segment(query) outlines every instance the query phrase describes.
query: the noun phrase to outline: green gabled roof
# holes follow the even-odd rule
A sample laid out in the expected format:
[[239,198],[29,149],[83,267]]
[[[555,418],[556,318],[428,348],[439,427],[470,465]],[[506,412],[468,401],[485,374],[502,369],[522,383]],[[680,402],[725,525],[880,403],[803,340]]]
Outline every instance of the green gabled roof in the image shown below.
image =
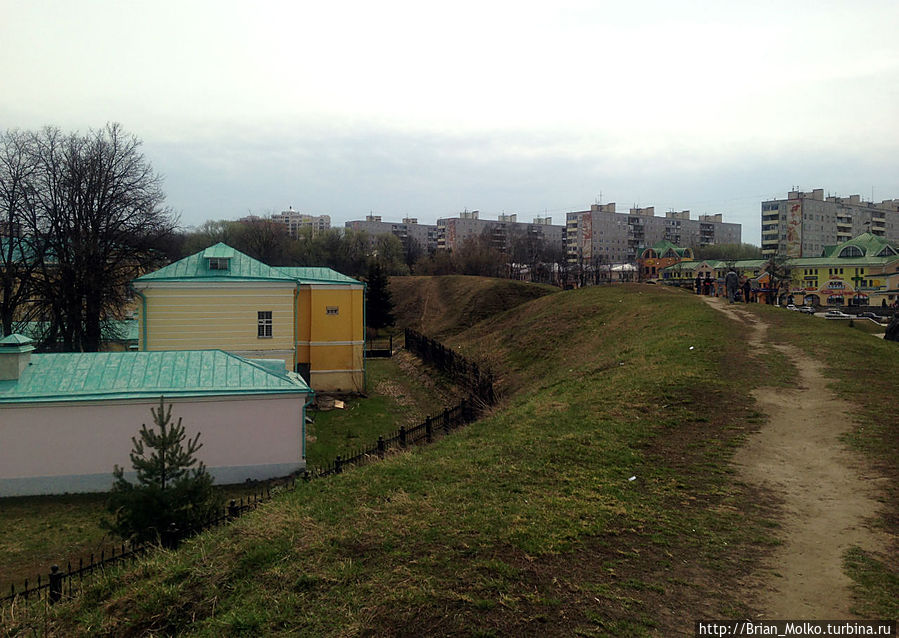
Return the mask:
[[679,257],[683,258],[689,249],[681,247],[667,240],[661,240],[650,247],[660,257],[670,249]]
[[[885,249],[892,249],[892,251],[899,252],[893,244],[885,238],[866,232],[838,245],[826,246],[822,253],[822,257],[846,259],[858,259],[853,257],[845,258],[840,258],[840,254],[846,247],[853,246],[859,249],[863,257],[876,258]],[[884,257],[893,257],[896,255],[892,254]]]
[[312,393],[309,387],[296,373],[274,371],[269,367],[220,350],[201,351],[114,352],[33,354],[18,380],[0,381],[0,403],[64,402],[98,400],[115,400],[172,397],[281,394],[286,393]]
[[[292,279],[276,268],[271,267],[232,248],[222,242],[193,255],[184,258],[160,269],[137,278],[135,282],[203,280],[210,281],[259,280],[279,280],[286,281]],[[229,270],[209,270],[208,261],[211,257],[229,259]]]
[[[882,237],[867,232],[840,244],[831,246],[826,246],[820,256],[789,259],[787,263],[792,267],[835,267],[858,266],[877,266],[894,261],[899,260],[899,251],[893,243]],[[841,251],[850,246],[856,247],[862,255],[853,257],[840,257]],[[885,249],[891,249],[898,253],[879,256]]]
[[361,285],[361,282],[329,268],[319,267],[280,267],[277,269],[287,276],[298,281],[302,284],[320,283],[335,284],[354,284]]

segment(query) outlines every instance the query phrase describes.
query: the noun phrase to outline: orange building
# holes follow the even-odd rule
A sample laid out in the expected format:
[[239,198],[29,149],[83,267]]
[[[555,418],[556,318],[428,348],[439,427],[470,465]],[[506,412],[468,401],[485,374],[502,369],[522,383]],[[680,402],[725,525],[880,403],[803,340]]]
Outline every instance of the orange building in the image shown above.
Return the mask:
[[692,261],[694,257],[692,249],[679,247],[667,240],[663,240],[645,249],[638,260],[639,278],[644,281],[650,280],[654,281],[660,278],[662,269],[682,261]]

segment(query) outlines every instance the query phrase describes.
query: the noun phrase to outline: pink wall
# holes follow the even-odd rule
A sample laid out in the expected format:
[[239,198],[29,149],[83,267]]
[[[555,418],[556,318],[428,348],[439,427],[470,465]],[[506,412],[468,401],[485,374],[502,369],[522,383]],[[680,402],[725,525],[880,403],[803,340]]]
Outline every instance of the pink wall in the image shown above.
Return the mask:
[[[27,407],[0,406],[0,480],[33,477],[89,475],[109,473],[110,477],[115,464],[131,469],[129,453],[142,423],[152,424],[150,409],[160,404],[147,401],[31,405]],[[292,395],[288,397],[250,398],[217,397],[213,400],[199,400],[195,398],[173,399],[173,421],[180,417],[190,437],[200,432],[201,449],[197,456],[210,468],[260,466],[280,464],[301,464],[302,444],[301,435],[304,395]]]

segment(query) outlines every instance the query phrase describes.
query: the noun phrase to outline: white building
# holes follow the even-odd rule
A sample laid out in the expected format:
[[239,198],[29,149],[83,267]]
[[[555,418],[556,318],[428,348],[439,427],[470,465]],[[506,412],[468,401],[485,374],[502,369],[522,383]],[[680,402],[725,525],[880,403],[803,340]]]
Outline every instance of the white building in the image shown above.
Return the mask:
[[163,352],[121,352],[32,354],[31,340],[19,334],[0,339],[0,497],[10,496],[108,491],[112,486],[114,465],[130,469],[129,454],[141,425],[152,423],[151,407],[159,407],[160,397],[173,405],[173,418],[182,418],[189,438],[199,433],[202,446],[196,457],[204,462],[217,483],[226,484],[285,476],[305,468],[305,408],[313,391],[294,373],[285,371],[283,362],[250,360],[218,350]]

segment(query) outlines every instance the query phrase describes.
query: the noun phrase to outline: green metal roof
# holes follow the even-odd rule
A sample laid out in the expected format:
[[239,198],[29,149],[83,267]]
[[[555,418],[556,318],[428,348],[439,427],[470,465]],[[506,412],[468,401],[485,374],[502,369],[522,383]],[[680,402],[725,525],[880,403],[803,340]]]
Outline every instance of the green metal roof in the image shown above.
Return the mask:
[[22,353],[34,351],[33,340],[26,336],[14,333],[0,340],[0,353]]
[[854,257],[841,258],[840,255],[844,248],[851,246],[858,248],[863,257],[874,258],[878,257],[885,250],[888,254],[883,257],[895,257],[897,253],[896,248],[891,242],[882,237],[866,232],[840,244],[825,247],[822,253],[821,257],[837,258],[844,259],[858,259]]
[[[323,284],[362,285],[359,281],[328,268],[320,267],[271,267],[240,252],[223,243],[219,243],[200,252],[182,259],[151,273],[139,277],[134,283],[161,281],[184,281],[200,279],[207,281],[267,280],[292,281],[301,284]],[[210,270],[208,259],[229,259],[228,270]]]
[[203,254],[203,258],[230,258],[234,257],[236,251],[232,248],[221,242],[204,250]]
[[284,371],[276,372],[268,364],[263,365],[220,350],[198,351],[114,352],[33,354],[18,380],[0,381],[0,403],[69,402],[95,400],[114,400],[174,397],[311,393],[309,386],[295,373]]
[[678,271],[693,271],[699,268],[705,262],[695,261],[682,261],[668,266],[661,269],[663,271],[675,272]]
[[[265,280],[275,280],[288,281],[293,279],[276,268],[271,267],[232,248],[223,243],[219,243],[200,252],[182,259],[160,269],[137,278],[135,282],[195,280],[199,278],[209,281]],[[229,266],[227,270],[209,270],[209,258],[229,258]]]
[[679,257],[683,258],[688,251],[689,250],[690,256],[692,259],[692,251],[684,247],[680,247],[673,243],[667,240],[661,240],[650,247],[654,251],[655,251],[660,258],[670,249]]
[[335,284],[354,284],[361,285],[361,282],[331,269],[322,267],[279,267],[278,269],[286,275],[297,280],[302,284],[320,283]]

